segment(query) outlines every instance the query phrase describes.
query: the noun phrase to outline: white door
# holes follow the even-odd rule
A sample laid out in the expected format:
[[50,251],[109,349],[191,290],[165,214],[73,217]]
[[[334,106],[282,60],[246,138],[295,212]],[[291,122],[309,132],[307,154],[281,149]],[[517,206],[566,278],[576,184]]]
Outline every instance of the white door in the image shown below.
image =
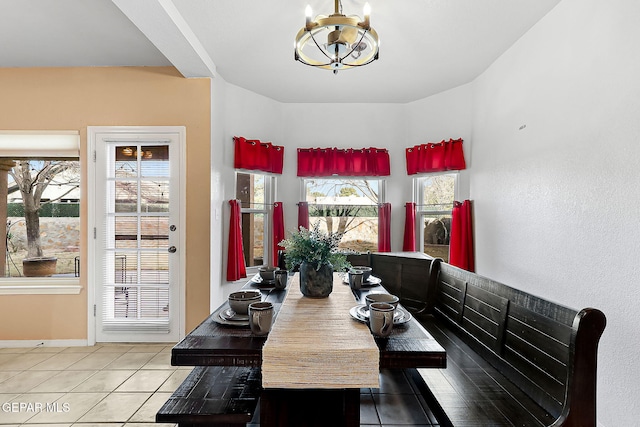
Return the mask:
[[144,128],[112,129],[90,129],[90,144],[93,139],[95,175],[91,218],[94,234],[93,254],[90,258],[90,272],[93,276],[93,289],[95,322],[95,342],[175,342],[181,338],[182,300],[181,236],[184,231],[181,222],[181,169],[181,158],[184,139],[184,128],[175,128],[171,131],[163,132],[158,128]]

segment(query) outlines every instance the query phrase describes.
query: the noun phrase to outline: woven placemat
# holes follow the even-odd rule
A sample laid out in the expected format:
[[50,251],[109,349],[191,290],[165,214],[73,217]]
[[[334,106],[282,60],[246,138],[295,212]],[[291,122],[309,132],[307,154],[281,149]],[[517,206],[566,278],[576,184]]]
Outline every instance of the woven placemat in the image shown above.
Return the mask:
[[379,350],[367,326],[352,319],[349,311],[356,303],[350,288],[342,283],[342,277],[335,272],[333,290],[329,297],[319,299],[303,297],[299,287],[299,273],[292,278],[289,291],[279,311],[277,318],[263,348],[262,375],[262,383],[264,388],[326,388],[330,389],[341,388],[379,387]]

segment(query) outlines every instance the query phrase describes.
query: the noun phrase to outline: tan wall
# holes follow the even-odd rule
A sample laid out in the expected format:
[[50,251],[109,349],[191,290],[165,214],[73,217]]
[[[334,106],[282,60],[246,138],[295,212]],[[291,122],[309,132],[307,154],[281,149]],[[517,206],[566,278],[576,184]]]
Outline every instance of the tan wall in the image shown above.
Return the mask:
[[[209,240],[201,236],[209,236],[210,142],[210,116],[211,104],[209,79],[184,79],[173,67],[102,67],[98,68],[52,68],[0,69],[0,130],[78,130],[81,137],[81,158],[86,158],[87,142],[87,126],[186,126],[186,204],[186,326],[188,332],[209,314]],[[40,295],[0,296],[0,340],[87,339],[87,283],[86,270],[87,226],[86,222],[87,202],[86,196],[82,201],[81,266],[82,275],[80,279],[83,290],[79,295]],[[82,194],[87,195],[86,181],[88,165],[84,164]]]

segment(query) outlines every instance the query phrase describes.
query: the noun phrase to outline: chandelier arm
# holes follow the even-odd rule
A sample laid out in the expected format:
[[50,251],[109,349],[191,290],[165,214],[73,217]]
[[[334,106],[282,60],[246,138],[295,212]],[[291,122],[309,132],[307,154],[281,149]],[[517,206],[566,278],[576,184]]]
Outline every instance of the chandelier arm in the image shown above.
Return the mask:
[[368,31],[369,30],[364,30],[360,39],[359,41],[351,46],[353,46],[351,50],[341,58],[340,57],[340,62],[341,62],[355,51],[357,46],[361,43]]
[[360,64],[345,64],[343,65],[347,68],[359,67],[370,64],[371,63],[377,59],[377,55],[373,57],[369,60],[370,61]]
[[333,63],[330,62],[328,63],[318,64],[312,64],[305,61],[301,58],[297,60],[306,65],[314,67],[320,67],[320,68],[329,66]]
[[332,59],[320,46],[316,40],[314,36],[313,32],[310,31],[310,35],[312,40],[313,40],[319,51],[321,51],[325,57],[326,56],[330,61],[333,61],[333,57]]

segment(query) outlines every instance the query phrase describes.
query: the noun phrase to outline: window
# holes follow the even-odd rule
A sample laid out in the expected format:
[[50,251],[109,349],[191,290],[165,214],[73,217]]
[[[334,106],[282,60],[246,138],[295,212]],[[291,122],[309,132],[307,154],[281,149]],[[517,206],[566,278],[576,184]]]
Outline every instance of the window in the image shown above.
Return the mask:
[[378,205],[384,202],[385,179],[333,178],[329,179],[303,179],[304,198],[309,204],[309,219],[310,225],[320,220],[320,227],[327,231],[345,233],[338,247],[359,252],[378,251]]
[[241,204],[243,243],[245,262],[247,267],[257,267],[269,264],[271,255],[269,242],[270,224],[270,214],[273,201],[274,177],[268,175],[243,172],[236,172],[236,197]]
[[449,173],[447,174],[432,175],[415,178],[417,213],[419,226],[420,246],[425,254],[443,259],[447,263],[449,258],[449,239],[451,227],[451,214],[455,197],[455,190],[457,178],[457,173]]
[[0,132],[0,182],[4,183],[0,189],[0,197],[6,197],[6,210],[0,209],[2,225],[6,225],[3,247],[5,254],[0,261],[5,284],[11,279],[29,278],[31,284],[41,277],[53,283],[57,280],[66,278],[76,282],[79,275],[80,245],[80,184],[79,135],[75,132]]

